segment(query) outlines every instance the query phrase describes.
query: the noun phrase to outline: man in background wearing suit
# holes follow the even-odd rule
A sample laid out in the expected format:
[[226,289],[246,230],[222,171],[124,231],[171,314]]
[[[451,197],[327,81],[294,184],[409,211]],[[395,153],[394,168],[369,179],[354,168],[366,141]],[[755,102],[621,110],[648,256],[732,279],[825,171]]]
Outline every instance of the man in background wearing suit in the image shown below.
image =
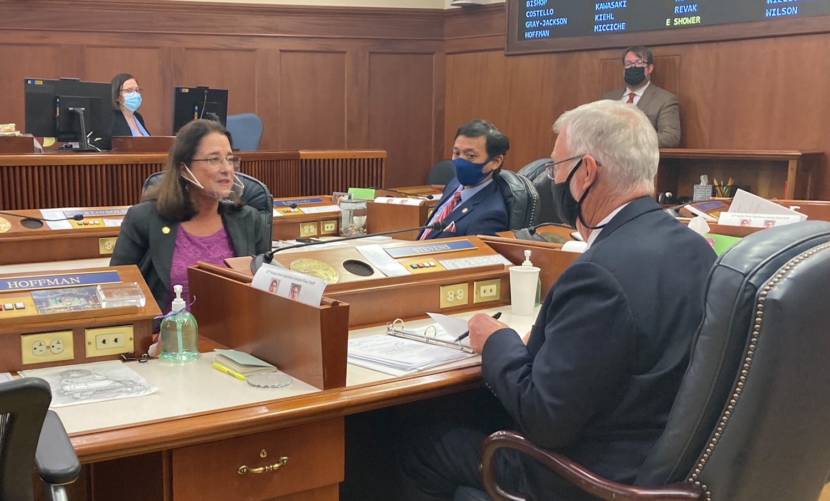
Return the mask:
[[[657,136],[647,117],[638,108],[607,100],[587,104],[563,114],[553,127],[558,134],[548,172],[553,182],[554,199],[566,221],[575,226],[588,244],[588,250],[564,272],[546,297],[528,339],[488,315],[478,314],[469,320],[470,344],[482,357],[482,375],[486,386],[496,397],[491,408],[479,406],[476,419],[450,426],[444,423],[425,428],[425,434],[415,437],[401,457],[402,480],[410,500],[451,499],[457,486],[481,487],[481,443],[487,434],[499,428],[517,429],[538,446],[562,453],[607,479],[631,484],[647,454],[662,433],[688,362],[692,338],[702,317],[705,282],[716,255],[705,240],[664,212],[653,198],[653,182],[659,158]],[[496,456],[496,475],[501,486],[536,500],[579,500],[588,498],[530,459],[507,452]],[[505,410],[509,419],[494,424],[493,416]]]
[[623,54],[625,89],[615,90],[606,94],[603,99],[619,100],[623,102],[635,105],[643,111],[657,131],[659,148],[670,148],[679,146],[681,139],[681,130],[678,99],[675,95],[651,83],[651,76],[654,70],[654,59],[651,50],[645,47],[629,47]]
[[491,123],[484,120],[475,119],[458,128],[453,146],[452,161],[455,167],[456,177],[445,187],[442,198],[432,215],[429,224],[441,222],[446,225],[441,231],[424,230],[420,235],[419,240],[481,234],[494,234],[508,229],[508,210],[504,199],[494,177],[503,164],[505,155],[510,147],[508,138]]

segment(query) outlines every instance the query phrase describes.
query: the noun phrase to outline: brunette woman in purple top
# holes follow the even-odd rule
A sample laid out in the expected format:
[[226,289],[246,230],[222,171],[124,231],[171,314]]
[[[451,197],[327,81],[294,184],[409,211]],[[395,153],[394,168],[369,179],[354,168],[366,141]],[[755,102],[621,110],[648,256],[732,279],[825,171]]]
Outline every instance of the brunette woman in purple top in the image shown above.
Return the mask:
[[181,284],[188,291],[186,268],[200,261],[223,265],[224,258],[259,254],[270,250],[270,222],[254,208],[241,204],[240,196],[244,186],[235,173],[239,166],[239,158],[232,153],[230,133],[219,123],[207,120],[194,120],[178,131],[162,180],[145,193],[144,201],[130,208],[123,222],[110,265],[137,264],[160,308],[165,312],[169,310],[173,296],[172,285]]

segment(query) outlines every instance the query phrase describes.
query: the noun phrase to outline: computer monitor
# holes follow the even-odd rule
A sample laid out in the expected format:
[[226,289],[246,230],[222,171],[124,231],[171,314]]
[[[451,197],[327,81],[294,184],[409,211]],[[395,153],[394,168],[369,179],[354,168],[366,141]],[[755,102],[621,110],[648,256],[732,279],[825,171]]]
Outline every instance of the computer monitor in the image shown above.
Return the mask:
[[78,146],[71,149],[77,151],[99,151],[98,145],[106,145],[111,132],[113,115],[110,83],[83,82],[78,79],[64,78],[54,80],[27,78],[24,83],[26,118],[25,131],[35,136],[54,137],[59,141],[70,143],[77,142]]
[[180,128],[192,120],[201,118],[219,121],[222,125],[226,125],[227,115],[228,91],[224,89],[213,89],[206,87],[176,87],[174,97],[174,122],[173,133],[176,134]]

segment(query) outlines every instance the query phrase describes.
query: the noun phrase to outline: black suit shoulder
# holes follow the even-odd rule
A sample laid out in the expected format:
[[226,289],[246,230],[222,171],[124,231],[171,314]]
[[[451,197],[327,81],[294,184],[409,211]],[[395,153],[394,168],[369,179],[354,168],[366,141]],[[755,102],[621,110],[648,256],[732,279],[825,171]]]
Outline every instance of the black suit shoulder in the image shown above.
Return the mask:
[[[132,132],[121,110],[113,110],[113,117],[111,133],[111,137],[120,136],[132,136]],[[147,128],[143,119],[143,117],[138,111],[134,115],[145,130],[150,134],[151,132]]]

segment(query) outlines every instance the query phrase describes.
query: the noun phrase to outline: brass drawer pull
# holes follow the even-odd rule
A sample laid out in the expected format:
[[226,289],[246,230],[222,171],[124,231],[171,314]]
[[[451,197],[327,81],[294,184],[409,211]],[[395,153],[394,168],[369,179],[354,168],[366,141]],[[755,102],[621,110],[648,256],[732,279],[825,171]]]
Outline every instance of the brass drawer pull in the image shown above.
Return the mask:
[[273,472],[278,470],[283,467],[287,465],[289,458],[284,456],[279,459],[279,461],[273,464],[259,467],[251,468],[245,465],[240,466],[237,471],[239,475],[252,474],[259,474]]

